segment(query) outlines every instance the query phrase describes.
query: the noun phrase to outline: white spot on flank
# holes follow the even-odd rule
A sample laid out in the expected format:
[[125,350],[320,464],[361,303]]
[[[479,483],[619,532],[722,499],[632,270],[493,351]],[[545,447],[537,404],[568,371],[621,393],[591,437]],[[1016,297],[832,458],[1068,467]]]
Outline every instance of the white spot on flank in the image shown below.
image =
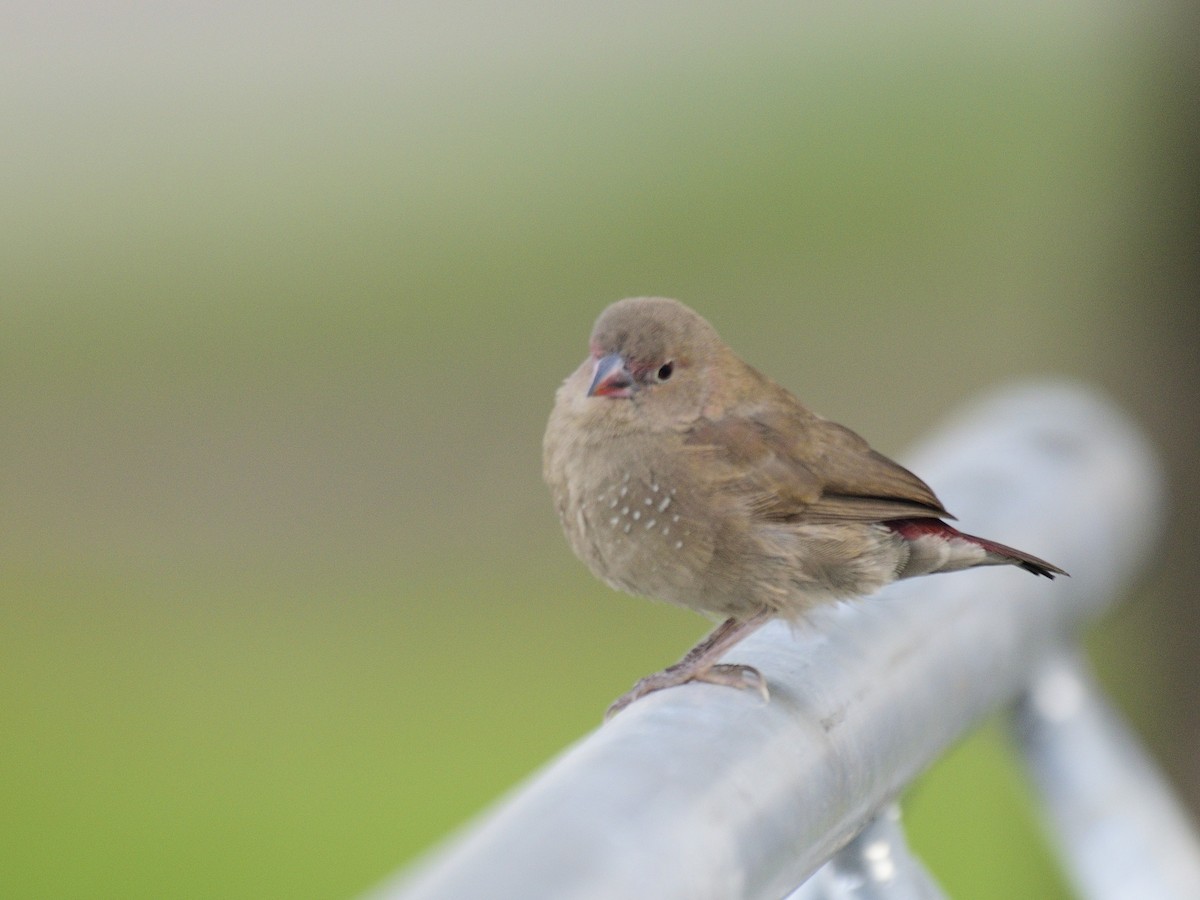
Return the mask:
[[624,515],[628,515],[629,513],[629,508],[628,506],[624,506],[621,510],[621,514]]
[[670,535],[669,534],[670,530],[669,526],[665,525],[664,525],[662,529],[662,532],[664,536]]
[[659,492],[659,485],[656,483],[652,483],[651,486],[651,491],[655,493]]
[[631,528],[631,524],[630,523],[626,523],[623,528],[623,532],[627,534],[630,533]]
[[658,505],[657,508],[659,512],[664,512],[669,506],[671,502],[671,498],[668,496],[663,499]]
[[628,493],[628,489],[626,486],[622,486],[619,491],[619,497],[624,498]]
[[681,540],[677,540],[674,545],[676,550],[677,549],[681,549],[683,545],[683,543]]
[[628,472],[624,474],[623,479],[622,478],[623,483],[628,483],[630,480],[630,472],[629,474]]
[[610,509],[615,509],[619,502],[618,498],[614,497],[611,501],[609,505]]
[[636,521],[641,518],[641,510],[635,510],[632,514],[632,518]]
[[653,502],[652,498],[648,497],[647,496],[644,500],[644,504],[647,505],[651,505]]
[[609,519],[610,525],[614,527],[619,523],[619,517],[615,516]]
[[672,517],[672,522],[674,523],[678,523],[681,517],[677,514],[673,514]]
[[645,528],[648,530],[652,529],[656,523],[656,519],[649,519],[645,524]]

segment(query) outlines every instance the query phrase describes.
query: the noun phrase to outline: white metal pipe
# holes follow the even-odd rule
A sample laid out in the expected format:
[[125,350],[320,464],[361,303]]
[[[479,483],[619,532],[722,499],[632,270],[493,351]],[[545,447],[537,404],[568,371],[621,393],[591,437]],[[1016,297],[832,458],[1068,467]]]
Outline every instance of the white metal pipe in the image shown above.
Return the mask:
[[1015,708],[1012,728],[1039,794],[1052,839],[1060,850],[1068,877],[1087,900],[1194,900],[1200,896],[1200,846],[1194,826],[1135,737],[1101,693],[1081,659],[1066,654],[1045,664]]
[[794,893],[788,895],[787,900],[946,900],[946,895],[918,859],[911,853],[901,827],[899,806],[893,803],[888,806],[847,845],[840,850]]
[[698,683],[643,698],[569,749],[419,866],[382,886],[373,897],[390,900],[685,898],[778,898],[787,894],[850,840],[916,776],[985,715],[1016,696],[1036,669],[1114,600],[1144,557],[1161,523],[1156,463],[1134,427],[1115,408],[1082,387],[1054,382],[1019,386],[986,398],[952,421],[906,462],[932,485],[965,530],[1019,547],[1065,567],[1074,576],[1050,582],[1015,569],[983,569],[900,582],[872,597],[816,611],[800,629],[773,623],[734,648],[726,660],[756,665],[769,681],[769,704],[754,693]]

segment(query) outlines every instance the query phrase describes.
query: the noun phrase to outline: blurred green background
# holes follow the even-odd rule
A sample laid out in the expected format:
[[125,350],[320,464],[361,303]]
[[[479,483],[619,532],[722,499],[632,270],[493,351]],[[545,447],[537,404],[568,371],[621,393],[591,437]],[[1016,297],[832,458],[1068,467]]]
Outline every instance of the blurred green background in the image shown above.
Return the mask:
[[[1200,718],[1195,687],[1197,482],[1196,169],[1194,10],[1168,4],[644,4],[605,4],[9,4],[0,34],[0,438],[3,442],[0,589],[0,896],[349,897],[418,854],[596,723],[607,703],[638,677],[675,659],[707,626],[698,616],[608,592],[570,556],[540,480],[540,436],[555,385],[582,360],[592,319],[607,302],[634,293],[676,295],[707,315],[735,348],[813,405],[896,455],[974,393],[1010,378],[1061,372],[1102,385],[1148,426],[1168,460],[1175,517],[1155,572],[1092,640],[1100,673],[1194,808],[1200,796]],[[1064,895],[1002,736],[985,728],[917,783],[907,802],[913,842],[951,894],[973,898]]]

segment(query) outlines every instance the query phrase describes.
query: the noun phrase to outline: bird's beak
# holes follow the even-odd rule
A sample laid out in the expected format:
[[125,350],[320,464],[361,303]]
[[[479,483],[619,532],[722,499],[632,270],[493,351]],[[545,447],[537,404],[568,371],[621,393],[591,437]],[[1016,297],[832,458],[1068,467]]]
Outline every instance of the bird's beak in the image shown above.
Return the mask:
[[630,397],[635,384],[621,355],[614,353],[600,358],[596,361],[592,381],[587,393],[588,396],[619,397]]

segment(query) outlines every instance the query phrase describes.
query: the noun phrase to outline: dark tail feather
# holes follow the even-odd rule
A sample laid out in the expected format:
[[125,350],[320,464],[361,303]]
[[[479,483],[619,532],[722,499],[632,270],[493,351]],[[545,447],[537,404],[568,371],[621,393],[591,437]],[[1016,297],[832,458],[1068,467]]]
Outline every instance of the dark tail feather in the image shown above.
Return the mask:
[[989,552],[1010,558],[1019,567],[1035,575],[1042,576],[1052,580],[1058,575],[1070,576],[1065,570],[1046,561],[1014,548],[996,542],[960,532],[961,537],[976,543]]

